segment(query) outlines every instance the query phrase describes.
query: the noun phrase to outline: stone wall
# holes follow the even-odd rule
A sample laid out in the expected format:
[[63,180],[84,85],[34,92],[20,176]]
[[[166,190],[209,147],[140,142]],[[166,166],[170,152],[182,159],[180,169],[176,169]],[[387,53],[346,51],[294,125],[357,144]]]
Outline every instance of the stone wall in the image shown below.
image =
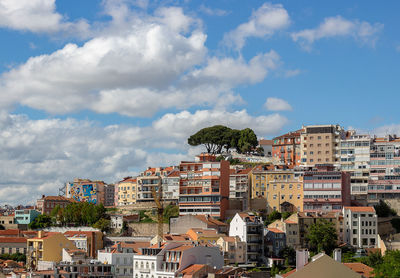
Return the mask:
[[[158,231],[158,223],[131,223],[127,225],[132,229],[132,236],[156,236]],[[163,224],[163,233],[169,233],[169,224]]]

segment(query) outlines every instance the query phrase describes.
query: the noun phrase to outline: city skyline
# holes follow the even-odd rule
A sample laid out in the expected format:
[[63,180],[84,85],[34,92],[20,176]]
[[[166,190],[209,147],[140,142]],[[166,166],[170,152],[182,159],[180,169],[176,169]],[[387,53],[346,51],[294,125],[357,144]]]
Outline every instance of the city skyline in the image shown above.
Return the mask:
[[399,98],[396,91],[400,45],[396,28],[399,22],[396,13],[400,4],[394,1],[386,2],[386,6],[378,6],[373,1],[328,3],[277,1],[207,1],[200,3],[189,1],[134,1],[116,0],[77,2],[63,0],[0,1],[0,36],[3,42],[0,53],[0,122],[1,170],[0,203],[16,204],[33,201],[43,194],[56,194],[63,183],[78,177],[114,182],[126,176],[136,174],[150,166],[176,165],[182,160],[192,159],[202,149],[190,147],[185,139],[205,126],[221,124],[240,129],[247,127],[253,128],[259,138],[271,138],[310,124],[337,124],[371,134],[399,133],[400,125],[395,111]]

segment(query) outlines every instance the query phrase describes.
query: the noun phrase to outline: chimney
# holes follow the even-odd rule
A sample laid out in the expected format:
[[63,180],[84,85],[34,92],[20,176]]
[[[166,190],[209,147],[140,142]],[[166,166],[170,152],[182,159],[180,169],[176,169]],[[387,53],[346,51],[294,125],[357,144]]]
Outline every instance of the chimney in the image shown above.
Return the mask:
[[334,251],[334,260],[340,263],[341,263],[341,250],[340,248],[336,248]]
[[43,231],[38,231],[38,238],[42,238],[43,236]]
[[308,258],[309,254],[306,248],[301,250],[296,250],[296,271],[297,271],[303,268],[308,262]]

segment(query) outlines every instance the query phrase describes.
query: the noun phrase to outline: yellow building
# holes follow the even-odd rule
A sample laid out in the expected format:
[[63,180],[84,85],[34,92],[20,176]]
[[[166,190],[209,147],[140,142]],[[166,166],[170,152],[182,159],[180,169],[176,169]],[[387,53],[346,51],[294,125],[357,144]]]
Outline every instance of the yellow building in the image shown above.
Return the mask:
[[131,177],[123,180],[119,182],[116,186],[118,186],[118,206],[128,205],[137,203],[136,202],[137,196],[137,179],[135,178],[131,178]]
[[268,205],[268,212],[275,210],[282,212],[287,211],[293,212],[296,211],[303,211],[303,177],[302,172],[295,171],[294,169],[289,169],[284,166],[270,166],[262,168],[254,168],[251,174],[251,181],[252,187],[251,198],[266,198]]
[[192,228],[188,230],[186,234],[194,241],[196,241],[203,244],[208,243],[213,244],[215,245],[218,239],[223,235],[218,233],[218,231],[213,229]]
[[62,259],[62,249],[65,248],[72,249],[76,249],[74,243],[68,240],[62,233],[54,232],[47,232],[39,231],[37,237],[27,239],[28,254],[27,257],[27,267],[30,269],[38,269],[38,267],[41,263],[52,262],[60,262]]

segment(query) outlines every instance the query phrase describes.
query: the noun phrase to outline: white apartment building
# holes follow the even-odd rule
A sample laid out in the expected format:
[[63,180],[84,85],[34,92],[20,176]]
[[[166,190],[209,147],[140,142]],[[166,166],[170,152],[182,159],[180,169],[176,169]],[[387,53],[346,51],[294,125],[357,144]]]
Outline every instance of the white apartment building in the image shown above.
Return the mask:
[[209,247],[177,242],[169,242],[160,244],[158,244],[145,248],[141,248],[141,252],[133,255],[133,278],[172,278],[177,277],[180,272],[194,264],[203,264],[220,269],[224,264],[224,259],[218,247]]
[[343,228],[344,242],[345,242],[355,247],[364,248],[375,248],[378,243],[377,239],[378,229],[378,220],[377,216],[373,207],[343,207]]
[[251,170],[251,168],[246,168],[248,169],[242,169],[234,170],[236,169],[231,169],[230,178],[230,183],[229,181],[230,189],[229,198],[232,199],[242,199],[247,200],[249,196],[249,174]]
[[264,260],[264,225],[261,218],[251,213],[236,213],[230,223],[229,236],[232,237],[238,236],[240,240],[247,243],[246,258],[246,263],[253,263],[255,264]]
[[162,194],[164,201],[178,202],[179,198],[180,173],[179,170],[175,169],[168,173],[166,177],[162,177],[162,186],[163,190]]
[[340,147],[340,158],[341,170],[350,172],[351,176],[351,194],[355,196],[357,200],[358,199],[366,200],[367,196],[369,174],[370,168],[370,157],[371,139],[369,135],[357,135],[355,131],[348,131],[345,139],[341,140]]

